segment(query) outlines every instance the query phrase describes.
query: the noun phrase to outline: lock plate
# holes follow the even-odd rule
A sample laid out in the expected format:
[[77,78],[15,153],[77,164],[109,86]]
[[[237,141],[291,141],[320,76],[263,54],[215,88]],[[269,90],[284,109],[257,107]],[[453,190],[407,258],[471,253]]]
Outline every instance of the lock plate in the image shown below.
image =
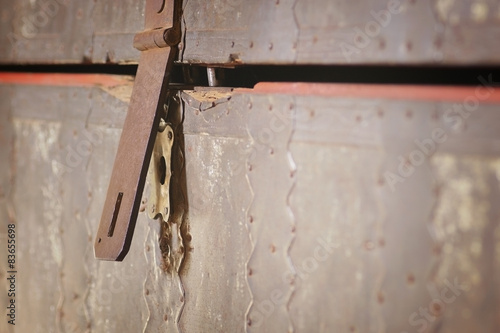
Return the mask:
[[157,133],[148,173],[152,185],[147,206],[147,213],[149,218],[154,219],[161,215],[163,221],[168,221],[170,213],[170,195],[171,161],[171,153],[174,140],[174,133],[172,127],[161,119],[158,133]]

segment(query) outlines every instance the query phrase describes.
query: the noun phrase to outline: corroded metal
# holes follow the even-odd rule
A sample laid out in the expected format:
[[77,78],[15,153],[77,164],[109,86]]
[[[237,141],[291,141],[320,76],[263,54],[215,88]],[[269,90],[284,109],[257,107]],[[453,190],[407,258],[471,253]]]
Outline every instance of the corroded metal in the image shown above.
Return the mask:
[[[185,267],[185,263],[191,256],[191,241],[192,237],[189,231],[188,200],[186,185],[186,178],[184,152],[183,111],[176,93],[172,91],[169,97],[168,113],[165,119],[172,131],[174,140],[171,149],[171,171],[174,176],[170,180],[169,188],[170,196],[170,210],[168,215],[158,215],[155,220],[146,223],[147,227],[146,250],[145,255],[147,268],[145,272],[144,289],[146,301],[150,315],[145,326],[145,331],[165,330],[169,332],[181,332],[179,321],[185,305],[186,300],[181,273]],[[155,191],[157,185],[150,176],[149,181],[149,191]]]
[[[167,91],[171,67],[173,63],[176,49],[162,44],[155,48],[147,44],[142,53],[129,108],[118,150],[100,224],[94,245],[96,258],[107,260],[123,260],[130,247],[143,192],[147,170],[150,160],[160,114],[163,109],[163,99]],[[162,12],[158,13],[152,1],[146,2],[146,14],[145,31],[155,30],[160,27],[171,28],[178,32],[181,4],[179,0],[166,2]],[[145,36],[141,32],[139,36]],[[142,37],[136,39],[142,41]]]
[[[128,251],[132,237],[143,191],[145,179],[154,141],[154,137],[159,118],[159,111],[162,110],[163,104],[160,99],[162,93],[166,88],[166,79],[164,75],[168,70],[170,49],[168,48],[145,51],[141,56],[143,65],[139,67],[135,82],[130,104],[115,161],[115,167],[110,182],[101,220],[95,243],[95,254],[97,258],[111,260],[122,260]],[[122,197],[119,211],[115,210],[115,204],[121,192]],[[114,234],[109,238],[108,231],[114,223]]]

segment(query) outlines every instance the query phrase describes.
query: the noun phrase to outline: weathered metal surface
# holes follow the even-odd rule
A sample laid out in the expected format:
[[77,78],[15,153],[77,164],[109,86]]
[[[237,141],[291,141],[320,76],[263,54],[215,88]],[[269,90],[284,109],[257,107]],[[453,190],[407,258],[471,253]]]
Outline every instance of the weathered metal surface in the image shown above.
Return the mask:
[[[82,181],[86,185],[91,197],[88,204],[86,218],[88,243],[80,251],[85,254],[83,265],[86,267],[88,283],[85,285],[88,291],[84,297],[87,322],[90,327],[90,331],[105,331],[114,332],[123,331],[137,332],[142,331],[149,315],[145,299],[143,282],[149,265],[144,259],[145,254],[144,245],[147,234],[147,225],[148,221],[142,213],[134,236],[139,241],[131,245],[131,254],[122,263],[102,262],[95,259],[92,246],[102,211],[111,174],[112,167],[131,94],[132,86],[128,85],[123,93],[124,100],[121,100],[101,89],[94,88],[90,97],[91,103],[91,108],[88,112],[89,131],[93,133],[102,133],[103,140],[101,144],[94,145],[88,163],[84,165],[85,177]],[[128,308],[124,304],[129,304],[134,310],[132,314]],[[75,331],[83,331],[79,326]],[[129,318],[121,321],[120,318]]]
[[[67,87],[63,88],[28,86],[21,89],[2,86],[2,91],[11,90],[10,98],[6,99],[12,109],[17,110],[10,122],[5,124],[16,132],[15,151],[22,153],[9,159],[12,166],[22,177],[14,177],[12,197],[18,230],[18,251],[19,271],[18,290],[17,300],[18,304],[16,331],[48,332],[53,331],[79,332],[98,327],[104,330],[140,330],[141,310],[126,315],[134,322],[125,324],[111,318],[116,315],[116,306],[111,307],[111,295],[124,288],[120,283],[131,274],[130,265],[112,267],[96,264],[90,245],[97,226],[96,216],[100,214],[104,197],[103,191],[109,178],[112,162],[110,154],[115,152],[126,103],[96,88]],[[125,303],[136,299],[134,289],[142,294],[142,285],[127,285],[127,293],[120,293],[115,300]],[[136,260],[142,256],[138,250]],[[73,104],[71,108],[59,107]],[[96,279],[98,270],[101,278]]]
[[[276,146],[287,149],[297,166],[296,181],[289,198],[296,235],[289,252],[295,273],[290,276],[288,268],[281,268],[277,274],[265,231],[254,238],[250,228],[251,244],[256,244],[251,253],[267,253],[267,259],[251,268],[250,285],[251,306],[245,319],[257,318],[253,322],[255,328],[288,326],[290,320],[295,331],[347,331],[372,332],[430,331],[443,332],[496,331],[499,325],[495,319],[474,320],[472,307],[477,305],[477,311],[490,310],[477,316],[494,318],[498,300],[472,290],[468,280],[497,269],[497,239],[482,239],[472,247],[458,245],[467,263],[476,262],[471,258],[486,246],[490,251],[485,257],[495,256],[494,260],[485,259],[476,269],[460,273],[446,264],[439,266],[444,261],[456,261],[451,250],[444,259],[442,251],[443,241],[455,243],[443,235],[441,240],[436,239],[434,229],[443,229],[435,216],[442,208],[440,195],[435,183],[454,183],[446,174],[439,176],[443,156],[453,155],[456,160],[473,153],[471,159],[498,160],[498,146],[490,135],[496,132],[497,117],[493,110],[497,109],[498,93],[481,100],[481,106],[472,110],[464,119],[453,106],[472,101],[479,95],[486,96],[488,88],[468,88],[452,90],[438,88],[444,102],[434,101],[436,88],[414,87],[410,90],[413,101],[405,101],[395,87],[385,88],[395,93],[392,98],[374,99],[370,86],[358,86],[356,90],[341,86],[327,86],[321,98],[305,85],[284,85],[281,96],[271,95],[267,87],[257,88],[264,96],[234,94],[228,103],[213,97],[214,107],[194,102],[192,93],[184,97],[195,116],[186,115],[186,129],[197,129],[210,137],[249,141],[249,148],[238,153],[246,158],[228,170],[246,170],[254,198],[250,207],[257,204],[260,208],[273,205],[265,214],[270,216],[286,206],[288,196],[276,194],[285,189],[273,182],[277,174],[266,168],[267,174],[254,177],[247,163],[260,155],[272,161],[271,149],[279,140],[267,143],[269,129],[278,138],[284,117],[265,117],[273,112],[271,100],[279,101],[280,106],[292,105],[298,118],[288,147],[283,141]],[[425,147],[430,150],[425,159],[404,182],[393,184],[385,172],[398,172],[399,155],[414,159],[419,148],[425,154]],[[183,279],[186,295],[199,285],[199,275],[185,274]],[[263,122],[256,129],[243,112],[251,105]],[[270,233],[273,243],[285,242],[290,235],[289,231]],[[473,234],[484,234],[464,210],[466,223]],[[267,221],[266,229],[277,228],[289,218]],[[443,129],[444,135],[438,135],[433,149],[428,142],[436,129]],[[266,195],[253,193],[253,186],[271,193],[272,199],[260,201]],[[199,319],[186,310],[181,319],[188,327],[190,320]],[[494,212],[485,224],[498,229]],[[196,288],[197,297],[212,293],[212,287],[207,290]],[[224,316],[227,312],[217,312],[212,305],[201,309]],[[220,228],[203,232],[205,238],[219,233]],[[261,133],[260,140],[251,140],[248,131]],[[294,284],[291,300],[286,297],[290,287],[288,277]],[[487,206],[494,205],[495,199],[483,197]],[[351,93],[341,98],[326,97],[328,89],[333,96]],[[255,221],[250,209],[247,214],[247,221]],[[460,118],[467,127],[455,128]],[[274,281],[279,283],[270,290],[266,288]],[[421,149],[414,140],[426,143]],[[498,281],[498,277],[487,274],[489,279]],[[491,185],[494,189],[499,184],[496,179]],[[261,177],[265,184],[255,185]],[[209,94],[199,93],[198,100]],[[287,88],[291,95],[283,97]],[[480,133],[474,129],[489,129]],[[220,331],[230,327],[220,325]],[[259,268],[266,271],[260,276]],[[285,312],[280,311],[286,303]]]
[[121,63],[138,62],[139,58],[139,52],[132,45],[135,34],[143,29],[144,23],[145,0],[137,1],[97,0],[92,11],[92,49],[91,58],[93,63],[102,63],[106,62]]
[[213,0],[209,1],[191,0],[186,3],[184,13],[185,47],[182,57],[183,62],[220,63],[233,63],[330,64],[365,63],[376,64],[440,64],[491,64],[499,62],[495,42],[500,36],[499,2],[493,1],[459,1],[439,0],[435,1],[387,0],[356,2],[341,0],[281,0],[275,1]]
[[[184,50],[180,58],[184,62],[223,64],[233,63],[328,64],[499,64],[497,41],[500,36],[500,4],[495,0],[473,1],[433,0],[416,1],[408,0],[382,0],[355,3],[343,0],[283,0],[275,1],[213,0],[209,1],[189,0],[184,5]],[[35,63],[72,62],[117,63],[138,62],[139,53],[131,46],[135,32],[142,30],[145,1],[100,0],[88,2],[61,0],[14,1],[2,0],[0,22],[0,62]]]
[[120,95],[116,88],[1,85],[1,137],[11,137],[12,146],[2,144],[0,164],[4,197],[0,201],[3,216],[16,221],[19,231],[18,332],[82,331],[131,332],[143,331],[222,332],[266,331],[324,332],[339,331],[368,332],[498,332],[500,241],[497,206],[500,164],[498,88],[464,88],[438,102],[431,96],[439,87],[417,87],[409,101],[389,94],[382,98],[373,98],[370,85],[351,90],[341,85],[325,85],[317,95],[305,85],[280,84],[280,91],[270,85],[259,85],[253,90],[202,89],[180,93],[181,107],[173,127],[178,145],[173,156],[177,198],[169,223],[147,219],[146,212],[140,212],[133,249],[123,263],[95,261],[92,251],[92,237],[97,227],[130,93],[130,85],[123,85]]
[[87,1],[57,0],[19,0],[13,1],[1,0],[0,9],[0,63],[71,63],[138,62],[139,52],[132,47],[133,35],[144,28],[144,7],[145,1],[121,1],[109,0]]
[[248,332],[273,331],[285,332],[294,330],[288,310],[288,302],[294,289],[296,270],[288,254],[296,232],[295,217],[289,206],[289,195],[294,187],[296,165],[289,151],[289,145],[294,126],[295,114],[294,98],[289,96],[251,96],[243,101],[241,108],[246,104],[248,108],[247,130],[251,139],[251,149],[248,153],[246,169],[253,197],[247,212],[249,234],[253,244],[253,248],[248,260],[248,281],[253,299],[247,315]]
[[[251,203],[252,195],[245,174],[245,158],[250,141],[245,129],[245,123],[248,117],[246,108],[240,108],[230,100],[232,93],[227,90],[202,90],[198,92],[186,92],[181,95],[184,105],[184,122],[187,190],[189,201],[189,231],[191,242],[185,267],[181,273],[185,294],[186,303],[179,324],[183,332],[194,332],[207,330],[217,332],[240,332],[244,330],[246,313],[251,300],[247,282],[247,263],[252,246],[247,229],[248,223],[246,212]],[[233,124],[224,129],[220,126],[221,122]]]

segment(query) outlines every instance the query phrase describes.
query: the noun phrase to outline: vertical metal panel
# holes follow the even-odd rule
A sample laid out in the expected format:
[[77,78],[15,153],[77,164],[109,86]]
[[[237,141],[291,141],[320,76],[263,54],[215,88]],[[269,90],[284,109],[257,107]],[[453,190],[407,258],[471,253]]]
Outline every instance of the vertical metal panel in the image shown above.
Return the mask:
[[248,231],[247,210],[251,202],[251,194],[249,185],[245,176],[246,153],[250,140],[244,129],[247,110],[239,108],[239,103],[226,100],[232,93],[224,92],[202,92],[196,93],[184,93],[182,97],[185,103],[184,114],[184,131],[186,138],[186,168],[189,203],[189,230],[191,245],[187,253],[186,264],[181,276],[185,290],[186,302],[180,321],[180,326],[183,332],[192,332],[208,330],[214,332],[242,332],[245,328],[245,317],[251,298],[247,280],[247,263],[252,246]]
[[233,170],[241,163],[240,153],[244,148],[243,140],[236,138],[187,135],[186,140],[187,153],[186,158],[187,163],[188,191],[190,198],[190,234],[192,238],[190,249],[187,255],[187,263],[181,276],[186,294],[186,304],[179,322],[183,332],[191,332],[207,330],[218,332],[242,332],[245,315],[250,299],[246,278],[246,264],[251,245],[246,228],[246,210],[250,201],[250,194],[246,180]]
[[[28,86],[23,93],[14,88],[14,94],[11,101],[13,110],[22,110],[20,116],[28,116],[20,119],[15,111],[13,113],[13,126],[16,133],[16,149],[15,169],[24,177],[15,177],[14,196],[17,226],[19,234],[18,243],[19,276],[17,301],[19,305],[17,318],[19,322],[16,326],[22,330],[31,330],[36,332],[61,330],[62,326],[61,320],[63,295],[62,282],[64,277],[62,270],[63,260],[62,217],[64,210],[60,174],[61,170],[52,164],[53,156],[57,156],[59,148],[58,140],[62,125],[60,121],[53,121],[61,115],[55,103],[51,103],[50,88],[40,89]],[[33,327],[25,313],[37,313],[39,327]],[[43,120],[31,116],[40,112],[40,106],[50,107],[51,111],[46,113]],[[26,238],[22,241],[25,235],[33,235],[33,238]],[[44,302],[48,305],[43,308],[39,306]],[[84,110],[88,102],[81,105]],[[35,209],[28,209],[24,207],[38,207]],[[85,96],[80,95],[81,102]],[[38,172],[43,173],[42,178]],[[32,272],[27,274],[21,272]]]
[[[13,126],[16,133],[16,158],[13,162],[17,171],[23,177],[16,177],[14,192],[15,211],[19,230],[19,292],[18,329],[22,331],[60,331],[77,332],[90,330],[123,331],[127,330],[138,331],[142,329],[145,316],[145,301],[130,314],[128,307],[122,307],[118,304],[140,304],[145,267],[139,268],[143,262],[141,250],[136,248],[130,262],[120,265],[98,262],[94,258],[91,245],[100,213],[127,103],[120,101],[99,89],[87,88],[21,87],[16,85],[11,102],[14,109]],[[120,314],[132,319],[126,323],[117,319]],[[145,226],[138,231],[138,238],[144,237]]]
[[[385,303],[383,307],[383,312],[386,322],[394,316],[396,300],[404,299],[402,295],[411,297],[412,301],[399,306],[400,315],[390,323],[398,329],[415,330],[413,320],[409,321],[412,313],[428,304],[428,289],[436,282],[429,278],[429,271],[433,258],[435,245],[428,230],[435,198],[433,191],[433,178],[432,171],[429,167],[429,160],[424,159],[423,163],[408,177],[404,177],[404,183],[399,183],[391,190],[391,182],[382,174],[378,175],[384,183],[383,192],[384,207],[388,207],[383,223],[385,244],[382,254],[387,270],[391,270],[384,280],[381,290],[385,295]],[[399,165],[405,165],[407,160],[416,148],[415,141],[430,137],[432,128],[439,126],[435,114],[436,106],[431,103],[419,102],[409,104],[401,102],[380,105],[385,120],[381,130],[383,134],[383,144],[387,147],[385,160],[382,166],[382,170],[399,170]],[[432,159],[432,151],[428,156]]]
[[292,206],[297,222],[297,237],[291,249],[291,259],[297,269],[297,287],[290,304],[290,311],[296,332],[321,332],[340,331],[351,332],[379,332],[385,329],[377,294],[384,277],[385,270],[380,255],[381,226],[383,213],[378,193],[378,174],[383,156],[379,138],[380,121],[374,112],[374,101],[307,97],[297,97],[297,126],[292,139],[291,149],[292,155],[297,164],[297,183],[291,195]]
[[[141,331],[147,318],[147,308],[145,300],[143,287],[148,265],[144,258],[144,252],[147,227],[147,220],[144,216],[139,220],[132,249],[132,255],[120,265],[119,263],[97,261],[94,256],[92,246],[103,206],[119,139],[127,108],[127,101],[130,97],[131,85],[127,85],[125,91],[119,92],[119,87],[113,88],[111,93],[103,91],[99,88],[93,88],[90,98],[92,108],[87,115],[89,131],[102,139],[101,144],[95,144],[87,162],[82,165],[85,170],[86,177],[81,180],[85,182],[90,197],[86,215],[88,243],[85,248],[84,264],[87,268],[87,295],[85,299],[87,320],[91,331]],[[128,318],[128,320],[119,320],[123,318]]]
[[248,263],[248,281],[253,298],[248,316],[248,331],[292,331],[291,319],[288,311],[288,302],[294,289],[295,269],[288,254],[295,235],[295,217],[290,209],[289,196],[295,182],[295,163],[289,152],[289,144],[293,130],[295,105],[289,96],[248,96],[248,118],[247,129],[252,140],[252,147],[247,159],[247,175],[253,196],[248,212],[249,229],[253,247]]
[[440,195],[435,207],[433,224],[435,237],[440,247],[441,255],[434,271],[434,279],[437,283],[437,291],[447,287],[442,281],[458,282],[465,290],[456,295],[448,292],[448,297],[457,297],[451,304],[445,304],[444,314],[440,322],[443,332],[466,331],[477,331],[492,332],[499,329],[498,316],[483,309],[498,309],[498,273],[499,255],[498,200],[498,186],[499,158],[494,157],[478,162],[474,156],[465,156],[458,158],[450,154],[440,154],[434,159],[433,164]]

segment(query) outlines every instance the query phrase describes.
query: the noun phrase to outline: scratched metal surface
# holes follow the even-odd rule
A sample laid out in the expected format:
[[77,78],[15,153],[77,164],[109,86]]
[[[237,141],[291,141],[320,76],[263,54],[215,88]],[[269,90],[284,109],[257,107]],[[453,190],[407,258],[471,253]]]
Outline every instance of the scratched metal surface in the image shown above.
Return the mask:
[[[345,64],[349,63],[374,64],[499,64],[497,41],[500,36],[500,4],[495,0],[460,1],[454,0],[394,0],[355,2],[344,0],[279,0],[275,1],[215,0],[185,0],[184,5],[184,35],[180,60],[189,63]],[[137,62],[139,53],[132,47],[133,34],[143,29],[144,1],[97,0],[84,2],[73,0],[0,0],[0,62],[30,63]],[[379,13],[390,9],[389,15]]]
[[[173,253],[185,253],[180,269],[166,270],[158,242],[162,232],[159,221],[147,219],[145,211],[140,213],[132,248],[123,263],[95,261],[92,251],[92,242],[99,220],[130,92],[130,84],[117,90],[96,87],[0,86],[2,196],[0,200],[2,226],[12,219],[18,223],[19,302],[17,332],[201,332],[312,332],[346,331],[351,332],[498,332],[500,246],[499,207],[500,148],[498,104],[481,104],[468,118],[450,124],[444,116],[453,103],[362,98],[305,96],[210,89],[182,93],[187,208],[185,224],[170,223]],[[415,141],[428,139],[436,128],[442,128],[448,138],[402,182],[392,183],[384,176],[387,171],[397,173],[400,155],[407,157],[416,149]],[[4,248],[5,232],[3,227],[0,247]]]

